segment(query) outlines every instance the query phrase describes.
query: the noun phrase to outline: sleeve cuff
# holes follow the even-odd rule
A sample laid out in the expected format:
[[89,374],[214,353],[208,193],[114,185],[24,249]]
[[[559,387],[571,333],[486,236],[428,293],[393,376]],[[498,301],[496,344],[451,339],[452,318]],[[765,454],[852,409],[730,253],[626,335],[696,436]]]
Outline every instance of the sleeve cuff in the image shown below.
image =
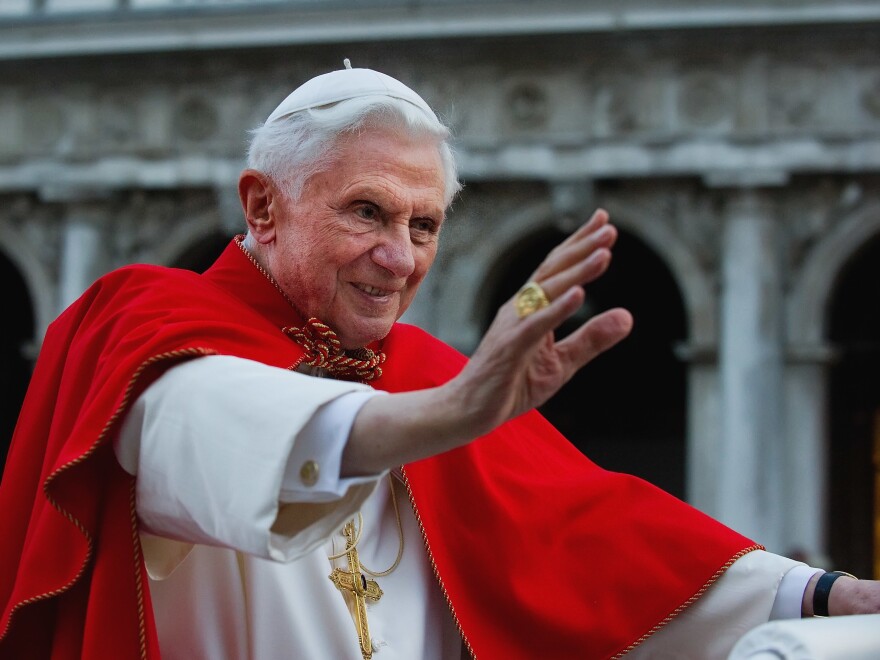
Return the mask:
[[281,486],[279,501],[283,503],[307,502],[314,503],[340,500],[353,486],[374,482],[387,473],[346,478],[340,476],[342,454],[345,448],[355,417],[365,403],[373,396],[387,394],[380,391],[370,390],[346,393],[321,406],[303,427],[297,436],[288,460]]
[[809,581],[815,574],[823,572],[822,570],[801,564],[794,567],[785,573],[780,582],[770,615],[769,620],[790,619],[796,619],[801,618],[803,596]]

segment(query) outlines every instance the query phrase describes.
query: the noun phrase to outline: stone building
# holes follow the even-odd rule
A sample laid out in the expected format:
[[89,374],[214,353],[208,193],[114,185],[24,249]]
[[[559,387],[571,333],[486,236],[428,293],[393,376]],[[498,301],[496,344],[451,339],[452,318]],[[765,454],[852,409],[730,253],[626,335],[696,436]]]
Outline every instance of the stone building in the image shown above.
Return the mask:
[[589,289],[585,315],[614,304],[629,306],[637,316],[634,337],[577,377],[545,411],[587,454],[606,467],[637,472],[777,550],[830,558],[833,566],[880,577],[880,122],[880,3],[863,1],[701,0],[560,0],[554,3],[495,0],[364,0],[349,3],[303,0],[0,0],[0,267],[7,293],[0,371],[2,442],[9,437],[29,371],[48,323],[100,273],[136,261],[203,269],[243,223],[235,189],[249,130],[295,86],[315,74],[341,67],[342,58],[389,73],[416,88],[455,128],[465,190],[453,206],[438,262],[408,318],[466,352],[473,349],[499,303],[517,289],[544,252],[598,205],[608,209],[623,232],[611,274]]

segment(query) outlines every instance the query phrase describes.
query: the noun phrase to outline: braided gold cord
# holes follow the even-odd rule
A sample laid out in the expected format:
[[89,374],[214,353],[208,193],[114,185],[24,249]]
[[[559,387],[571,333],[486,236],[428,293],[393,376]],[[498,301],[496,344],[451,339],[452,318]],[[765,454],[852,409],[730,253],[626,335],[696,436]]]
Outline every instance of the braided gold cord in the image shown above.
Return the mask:
[[[366,383],[380,378],[382,374],[381,364],[385,362],[386,356],[383,352],[376,353],[370,349],[364,348],[357,351],[347,352],[343,349],[336,333],[328,326],[315,318],[310,318],[303,328],[291,327],[282,328],[283,332],[303,348],[307,353],[304,363],[310,366],[324,369],[334,377],[341,380],[358,380]],[[298,310],[271,274],[263,267],[243,244],[244,235],[237,235],[234,240],[237,246],[260,273],[269,280],[294,310]]]
[[304,363],[310,366],[324,369],[336,378],[347,380],[359,380],[367,382],[377,379],[382,375],[381,365],[386,361],[386,355],[381,352],[377,353],[369,349],[360,349],[361,357],[354,356],[343,349],[336,333],[325,324],[311,317],[303,327],[286,327],[281,330],[307,352]]

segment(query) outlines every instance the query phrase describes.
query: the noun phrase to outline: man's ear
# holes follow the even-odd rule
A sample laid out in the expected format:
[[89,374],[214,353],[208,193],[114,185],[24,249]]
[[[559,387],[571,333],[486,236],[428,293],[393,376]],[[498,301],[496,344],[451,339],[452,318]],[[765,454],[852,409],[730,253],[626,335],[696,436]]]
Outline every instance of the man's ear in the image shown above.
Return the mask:
[[249,231],[252,236],[257,242],[264,244],[272,242],[275,238],[276,222],[273,206],[277,201],[275,188],[271,179],[261,172],[247,168],[241,174],[239,180],[239,194]]

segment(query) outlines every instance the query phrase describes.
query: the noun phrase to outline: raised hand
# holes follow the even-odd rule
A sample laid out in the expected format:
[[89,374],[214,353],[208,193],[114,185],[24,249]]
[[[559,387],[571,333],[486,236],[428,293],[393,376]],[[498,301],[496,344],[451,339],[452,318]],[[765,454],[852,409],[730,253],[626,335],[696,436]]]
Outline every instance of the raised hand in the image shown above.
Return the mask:
[[440,387],[373,398],[366,402],[356,417],[343,455],[342,472],[344,476],[371,473],[443,452],[466,443],[520,414],[543,403],[559,390],[580,368],[628,335],[632,326],[632,316],[624,309],[612,309],[589,320],[563,340],[555,341],[554,330],[575,313],[585,299],[583,286],[602,275],[608,267],[617,232],[608,222],[608,213],[599,209],[588,222],[553,250],[533,274],[531,280],[539,285],[546,294],[549,304],[522,318],[517,312],[514,297],[503,305],[465,369],[457,377]]
[[632,316],[624,309],[612,309],[590,319],[564,339],[556,342],[553,331],[575,313],[584,301],[584,286],[601,276],[610,264],[612,247],[618,236],[605,211],[598,210],[582,227],[551,251],[530,278],[544,290],[551,304],[523,318],[516,311],[516,296],[502,306],[464,371],[451,385],[460,388],[459,398],[473,424],[484,432],[548,400],[584,365],[628,335],[632,326]]

